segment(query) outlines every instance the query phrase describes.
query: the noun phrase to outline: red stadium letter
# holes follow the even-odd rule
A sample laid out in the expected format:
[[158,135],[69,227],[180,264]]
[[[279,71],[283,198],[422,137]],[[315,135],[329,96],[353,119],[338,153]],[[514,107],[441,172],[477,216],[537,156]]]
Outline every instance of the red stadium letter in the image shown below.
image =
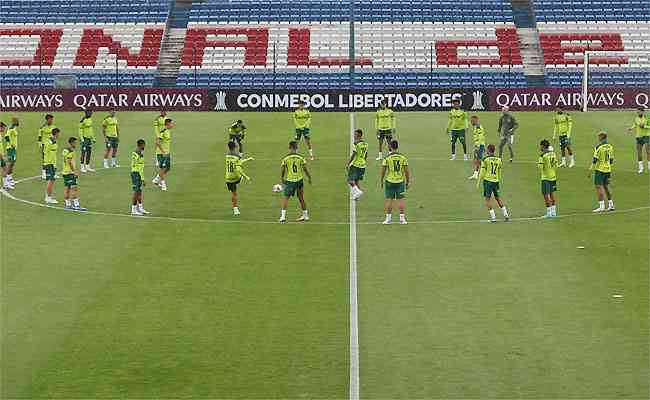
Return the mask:
[[[435,45],[436,51],[437,64],[444,65],[521,65],[522,61],[515,28],[496,28],[495,32],[497,39],[463,40],[437,41]],[[498,47],[499,57],[485,58],[480,57],[464,58],[459,58],[458,51],[458,47],[474,47],[481,48]]]
[[73,64],[75,66],[93,66],[96,64],[99,48],[107,48],[109,53],[115,55],[120,60],[125,60],[128,66],[144,66],[149,67],[156,66],[157,64],[163,33],[163,29],[153,28],[145,29],[140,52],[136,54],[132,54],[129,49],[123,47],[120,43],[116,41],[109,35],[105,34],[103,28],[89,28],[84,31],[78,51]]
[[[336,58],[314,57],[310,56],[310,28],[289,28],[289,43],[287,57],[289,66],[343,66],[351,64],[349,58]],[[355,65],[373,65],[372,59],[367,58],[355,58]]]
[[[573,64],[582,65],[584,61],[584,52],[588,50],[607,51],[620,51],[624,50],[623,42],[619,33],[607,33],[585,34],[571,33],[573,34],[540,34],[540,41],[544,52],[545,64]],[[601,56],[597,57],[590,57],[590,64],[628,64],[628,58],[619,56]]]
[[41,65],[47,67],[52,67],[59,45],[63,33],[63,29],[38,29],[26,28],[24,29],[16,28],[10,29],[0,29],[0,36],[18,38],[23,37],[39,37],[39,43],[34,54],[28,56],[32,58],[13,59],[5,58],[0,52],[0,66],[37,66]]
[[[206,48],[244,48],[244,66],[266,66],[267,59],[268,39],[268,28],[193,28],[188,29],[185,44],[181,65],[189,67],[201,67],[203,63],[203,59]],[[245,36],[245,39],[213,40],[208,40],[208,35],[215,36],[238,35]]]

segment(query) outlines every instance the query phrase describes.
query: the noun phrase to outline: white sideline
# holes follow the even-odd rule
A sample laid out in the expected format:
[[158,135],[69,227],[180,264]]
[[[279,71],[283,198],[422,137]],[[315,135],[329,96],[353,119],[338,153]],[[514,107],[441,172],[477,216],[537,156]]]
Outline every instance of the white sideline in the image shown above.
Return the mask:
[[[359,400],[359,356],[358,321],[357,279],[357,239],[356,202],[350,194],[349,228],[350,243],[349,268],[349,286],[350,325],[349,361],[350,363],[349,372],[349,400]],[[351,154],[354,141],[354,131],[355,127],[354,112],[349,114],[350,120],[350,152]]]

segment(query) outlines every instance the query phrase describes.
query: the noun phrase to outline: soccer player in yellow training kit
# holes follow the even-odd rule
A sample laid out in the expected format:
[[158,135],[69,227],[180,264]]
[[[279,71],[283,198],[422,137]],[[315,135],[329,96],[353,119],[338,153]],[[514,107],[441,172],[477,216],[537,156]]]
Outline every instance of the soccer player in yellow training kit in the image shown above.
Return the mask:
[[[614,162],[614,149],[612,145],[608,143],[606,132],[599,132],[598,137],[599,142],[594,151],[593,160],[589,170],[594,169],[594,179],[599,205],[593,212],[598,213],[605,211],[613,211],[615,208],[612,195],[609,189],[609,185],[611,176],[612,166]],[[606,210],[604,199],[606,194],[608,201],[608,206]]]
[[348,168],[348,182],[351,188],[351,195],[354,200],[358,200],[363,194],[363,192],[358,184],[362,181],[364,177],[367,164],[368,143],[363,140],[363,131],[360,129],[356,129],[354,133],[354,144],[353,151],[347,166]]
[[380,109],[376,112],[375,121],[375,128],[377,133],[377,137],[379,145],[379,153],[376,159],[378,161],[382,160],[383,156],[383,143],[386,142],[387,146],[393,139],[396,129],[396,119],[393,110],[389,108],[386,100],[382,100],[380,104]]
[[91,110],[85,110],[82,119],[80,120],[78,130],[81,143],[81,164],[80,168],[82,173],[89,172],[96,172],[90,165],[93,144],[96,142],[96,138],[94,130]]
[[468,113],[460,108],[462,102],[458,99],[454,99],[452,102],[452,109],[450,110],[446,133],[451,137],[451,156],[450,160],[456,160],[456,142],[459,140],[463,148],[464,156],[464,161],[468,160],[465,135],[469,125]]
[[60,131],[58,128],[52,129],[50,137],[44,140],[43,151],[43,168],[45,172],[47,184],[46,185],[46,190],[45,203],[50,204],[56,204],[59,202],[52,197],[53,190],[56,177],[57,154],[58,150],[58,143],[57,143]]
[[5,176],[3,179],[3,187],[10,189],[14,189],[15,182],[12,175],[17,158],[18,136],[18,131],[19,121],[17,117],[12,117],[10,126],[6,130],[3,135],[0,135],[0,140],[4,141],[6,164]]
[[63,162],[62,175],[64,186],[64,194],[65,208],[69,210],[86,211],[86,208],[80,207],[79,196],[78,181],[79,172],[76,168],[76,159],[75,152],[77,144],[77,138],[71,136],[68,140],[68,147],[63,150],[62,154]]
[[566,166],[566,158],[567,152],[569,157],[569,163],[568,167],[571,168],[575,166],[575,161],[574,154],[572,150],[571,136],[573,125],[572,117],[564,111],[561,107],[557,107],[554,119],[554,124],[553,141],[559,136],[559,140],[561,149],[561,162],[559,167],[563,167]]
[[145,185],[144,170],[144,162],[145,140],[140,138],[137,142],[136,148],[131,155],[131,180],[133,192],[131,210],[131,215],[136,216],[141,216],[150,214],[143,206],[143,202],[142,189]]
[[[0,139],[0,168],[3,181],[2,189],[14,189],[13,185],[9,187],[6,183],[6,163],[5,159],[6,155],[5,150],[4,141]],[[0,121],[0,136],[4,136],[6,129],[6,124]]]
[[400,224],[407,224],[405,213],[405,203],[404,199],[406,190],[409,188],[411,176],[407,158],[398,152],[398,142],[394,140],[389,143],[389,152],[387,156],[383,158],[380,176],[380,186],[385,192],[385,219],[382,224],[387,225],[392,223],[393,202],[398,202]]
[[243,140],[245,137],[247,127],[244,124],[243,120],[237,120],[228,128],[229,140],[231,142],[235,142],[238,146],[238,150],[239,154],[243,156],[244,151],[243,148]]
[[490,222],[496,222],[496,215],[492,205],[491,199],[493,195],[502,212],[504,218],[506,222],[509,221],[510,217],[507,209],[500,195],[500,189],[499,185],[501,181],[502,160],[494,154],[496,149],[494,145],[490,144],[487,148],[488,155],[482,160],[480,174],[476,186],[478,189],[482,180],[483,183],[483,193],[486,205],[489,211],[490,217]]
[[[165,129],[165,121],[167,118],[167,112],[163,109],[162,111],[161,109],[159,116],[156,117],[153,124],[154,128],[154,143],[158,135],[161,131]],[[154,156],[154,164],[158,165],[157,164],[157,156]]]
[[646,109],[643,107],[639,107],[637,116],[628,131],[630,132],[634,130],[636,135],[636,147],[638,159],[638,173],[643,174],[643,151],[645,145],[645,150],[648,168],[649,173],[650,171],[650,119],[645,114]]
[[238,205],[238,194],[237,192],[238,184],[241,183],[242,178],[249,182],[251,179],[243,170],[243,166],[246,162],[255,160],[251,157],[242,160],[241,153],[236,152],[237,145],[235,141],[229,141],[227,145],[228,149],[225,159],[225,179],[227,188],[231,193],[231,200],[233,215],[237,216],[241,214]]
[[45,143],[50,139],[52,130],[56,128],[54,124],[54,116],[48,113],[45,117],[45,123],[39,129],[37,139],[41,154],[42,168],[42,179],[46,181],[46,174],[44,160],[44,149]]
[[109,156],[111,159],[111,167],[119,167],[117,156],[119,144],[119,134],[120,136],[118,121],[115,115],[115,111],[110,111],[109,115],[105,117],[102,123],[102,133],[104,137],[106,150],[104,154],[103,165],[104,168],[109,168]]
[[541,190],[546,206],[546,213],[543,218],[550,218],[558,216],[557,215],[555,195],[554,194],[557,190],[557,186],[556,182],[557,178],[556,172],[557,164],[557,158],[549,141],[545,139],[540,142],[540,146],[539,148],[541,152],[538,162],[538,166],[541,176]]
[[480,123],[478,116],[475,115],[471,117],[471,124],[473,128],[474,160],[473,159],[474,167],[474,171],[472,175],[467,179],[473,180],[478,179],[480,166],[485,150],[485,133],[484,129]]
[[165,179],[168,174],[171,167],[171,157],[170,153],[171,135],[171,130],[173,127],[173,122],[171,119],[167,118],[164,123],[164,129],[157,134],[156,141],[156,163],[159,169],[158,173],[152,181],[153,184],[159,187],[163,191],[167,190],[166,180]]
[[311,142],[310,130],[311,124],[311,115],[309,110],[304,107],[306,107],[306,103],[300,100],[298,108],[295,111],[293,117],[294,124],[295,128],[295,141],[299,143],[302,136],[309,150],[310,160],[314,160],[313,149]]
[[304,175],[310,185],[312,182],[312,177],[307,167],[305,158],[297,153],[298,145],[298,141],[291,141],[289,144],[289,154],[282,159],[281,164],[281,179],[284,185],[283,192],[283,196],[281,204],[281,214],[279,222],[286,223],[286,208],[290,197],[297,195],[302,211],[302,215],[296,221],[303,222],[310,220],[306,203],[304,199]]

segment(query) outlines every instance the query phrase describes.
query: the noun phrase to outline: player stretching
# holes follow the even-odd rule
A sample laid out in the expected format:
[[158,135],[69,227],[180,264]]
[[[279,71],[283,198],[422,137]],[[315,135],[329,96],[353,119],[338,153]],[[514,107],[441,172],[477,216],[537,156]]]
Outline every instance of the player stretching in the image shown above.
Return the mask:
[[630,133],[634,128],[636,135],[636,146],[638,158],[638,173],[643,174],[643,151],[644,145],[648,166],[648,170],[650,173],[650,119],[645,114],[645,108],[641,106],[638,110],[638,114],[634,121],[633,125],[629,129]]
[[478,179],[481,162],[485,149],[485,132],[479,120],[478,116],[475,115],[471,117],[471,124],[473,128],[474,159],[474,171],[472,175],[467,178],[471,180]]
[[82,173],[96,171],[90,166],[90,162],[93,144],[96,142],[95,132],[93,127],[92,112],[91,110],[85,110],[84,115],[80,121],[79,126],[79,137],[81,141],[81,166],[80,167]]
[[235,151],[237,146],[235,141],[228,141],[228,152],[225,158],[225,179],[227,188],[231,193],[231,200],[233,212],[233,215],[237,216],[240,215],[240,211],[238,207],[238,197],[237,188],[242,178],[248,181],[251,179],[243,170],[243,164],[249,161],[253,160],[253,158],[242,159],[241,154]]
[[400,224],[407,224],[405,213],[405,203],[404,199],[406,190],[409,188],[411,176],[407,158],[398,152],[398,142],[394,140],[389,143],[389,154],[383,159],[380,177],[380,187],[385,189],[385,219],[382,224],[386,225],[392,223],[392,217],[393,203],[398,202]]
[[62,154],[63,162],[62,175],[64,186],[64,194],[65,208],[70,210],[85,211],[86,209],[80,206],[78,185],[77,181],[79,173],[76,169],[75,152],[77,144],[77,138],[71,136],[68,140],[68,147],[63,150]]
[[[594,179],[599,205],[593,212],[598,213],[605,211],[611,211],[615,210],[613,199],[609,188],[612,166],[614,162],[614,150],[612,145],[607,142],[607,134],[601,131],[598,135],[599,144],[595,147],[592,164],[589,169],[594,169]],[[604,200],[606,194],[608,201],[608,206],[606,210]]]
[[108,160],[110,155],[111,159],[111,167],[119,167],[117,156],[119,141],[119,130],[118,121],[115,115],[115,111],[110,111],[109,115],[105,117],[102,123],[102,133],[104,137],[106,147],[103,162],[103,168],[109,168]]
[[43,154],[43,166],[46,176],[46,182],[47,180],[45,203],[50,204],[56,204],[59,202],[52,197],[53,189],[56,177],[57,156],[58,146],[57,142],[60,130],[57,127],[51,130],[51,137],[44,139]]
[[138,139],[136,150],[132,152],[131,159],[131,178],[133,194],[132,198],[131,215],[136,216],[141,216],[151,214],[143,208],[142,188],[145,186],[144,171],[144,163],[145,139]]
[[228,130],[229,136],[229,142],[236,142],[237,144],[240,155],[243,155],[244,152],[243,147],[243,140],[245,136],[246,131],[246,127],[243,122],[243,120],[237,120],[230,126]]
[[[154,121],[154,143],[158,135],[161,131],[165,129],[165,121],[167,118],[167,113],[165,110],[161,110],[159,116],[158,115]],[[158,156],[154,157],[154,162],[157,166],[157,157]]]
[[[14,189],[13,185],[9,186],[6,179],[6,172],[5,149],[4,140],[0,140],[0,166],[3,182],[2,189]],[[6,124],[0,121],[0,136],[4,136],[6,129]]]
[[566,155],[568,152],[569,158],[569,168],[574,167],[575,161],[571,145],[571,136],[573,124],[571,116],[563,111],[561,107],[556,108],[557,113],[554,119],[554,130],[553,137],[554,141],[558,134],[561,148],[561,162],[559,167],[563,167],[566,166]]
[[45,117],[45,124],[40,127],[38,133],[37,141],[39,145],[41,153],[42,169],[42,179],[46,181],[46,175],[44,159],[44,149],[46,142],[50,139],[52,130],[56,128],[54,124],[54,116],[48,113]]
[[301,138],[304,137],[304,140],[307,145],[309,150],[310,160],[314,160],[313,150],[310,137],[311,115],[309,110],[305,108],[306,103],[300,100],[298,108],[295,111],[293,117],[295,128],[295,141],[299,143]]
[[18,131],[19,121],[17,117],[12,117],[11,125],[0,139],[4,141],[6,152],[6,166],[5,177],[3,180],[3,187],[10,189],[14,189],[15,183],[12,174],[17,158],[18,136]]
[[159,169],[157,176],[152,181],[153,184],[159,186],[162,191],[166,191],[167,187],[165,179],[171,167],[170,142],[171,144],[171,130],[173,126],[173,121],[167,117],[164,122],[164,129],[157,134],[156,141],[156,163]]
[[380,104],[381,108],[377,111],[375,119],[375,128],[377,132],[377,137],[379,144],[379,153],[376,159],[378,161],[383,158],[383,143],[386,142],[387,146],[393,140],[393,136],[395,133],[396,125],[396,121],[393,110],[390,109],[386,100],[382,100]]
[[545,218],[549,218],[557,216],[556,207],[556,202],[554,194],[557,190],[556,177],[557,158],[555,153],[548,140],[545,139],[540,142],[540,149],[541,153],[538,161],[538,165],[541,175],[541,190],[546,206],[546,211]]
[[352,197],[355,201],[358,199],[364,194],[359,185],[361,180],[363,180],[367,163],[368,143],[363,140],[363,131],[360,129],[356,129],[354,133],[354,145],[351,156],[347,164],[348,172],[348,184],[350,185]]
[[464,154],[464,160],[468,160],[465,136],[466,130],[469,124],[467,111],[466,112],[460,108],[461,102],[459,99],[455,99],[451,102],[453,107],[449,113],[449,117],[446,132],[451,137],[451,156],[450,160],[456,160],[456,141],[460,141],[462,145]]
[[502,108],[502,115],[499,120],[498,131],[500,136],[499,151],[499,158],[502,158],[504,146],[507,144],[509,150],[510,156],[509,162],[513,162],[514,155],[513,148],[515,131],[518,127],[518,123],[514,117],[510,114],[508,105]]
[[499,193],[499,184],[501,180],[502,159],[494,155],[496,149],[494,145],[490,144],[487,148],[488,155],[482,160],[480,174],[476,186],[478,189],[482,180],[483,184],[483,191],[485,202],[490,214],[490,222],[496,222],[496,215],[492,205],[491,199],[493,195],[503,214],[505,221],[509,221],[509,216],[508,211]]
[[298,141],[291,141],[289,144],[289,154],[281,161],[281,176],[284,186],[283,196],[281,204],[281,214],[279,222],[286,223],[286,208],[290,197],[297,195],[302,211],[302,216],[296,220],[302,222],[309,220],[309,215],[304,197],[304,176],[306,176],[309,184],[312,184],[312,178],[306,164],[306,160],[301,155],[297,154],[298,146]]

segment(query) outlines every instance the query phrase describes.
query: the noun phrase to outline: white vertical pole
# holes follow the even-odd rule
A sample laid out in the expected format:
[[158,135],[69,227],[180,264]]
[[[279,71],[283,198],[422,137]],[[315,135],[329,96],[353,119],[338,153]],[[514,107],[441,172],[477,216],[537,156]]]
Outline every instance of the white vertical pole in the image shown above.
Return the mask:
[[588,88],[589,62],[590,52],[586,51],[584,54],[583,66],[582,93],[582,111],[587,113],[588,107],[587,103],[588,95]]

